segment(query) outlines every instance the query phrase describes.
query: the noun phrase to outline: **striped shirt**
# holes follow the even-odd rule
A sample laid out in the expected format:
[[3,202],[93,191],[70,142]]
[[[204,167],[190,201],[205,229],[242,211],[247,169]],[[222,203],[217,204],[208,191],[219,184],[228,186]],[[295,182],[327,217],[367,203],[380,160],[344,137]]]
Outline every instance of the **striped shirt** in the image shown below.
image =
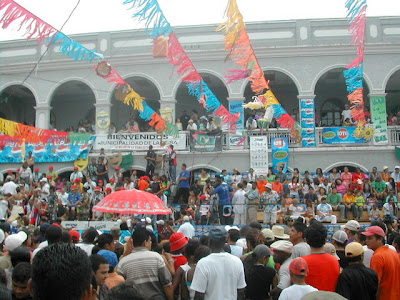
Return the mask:
[[164,261],[160,254],[150,251],[144,247],[137,247],[131,254],[121,259],[117,267],[117,272],[126,278],[127,281],[131,280],[139,286],[145,295],[145,299],[152,299],[156,300],[167,299],[162,288],[172,284],[172,278],[170,273],[166,266]]

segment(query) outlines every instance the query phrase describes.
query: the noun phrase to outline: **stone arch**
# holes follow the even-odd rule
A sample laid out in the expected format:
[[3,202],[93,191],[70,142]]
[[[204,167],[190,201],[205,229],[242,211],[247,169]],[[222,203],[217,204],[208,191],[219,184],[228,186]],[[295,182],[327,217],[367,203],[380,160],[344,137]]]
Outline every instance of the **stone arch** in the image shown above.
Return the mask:
[[387,113],[390,114],[395,114],[400,111],[400,66],[399,66],[395,68],[389,73],[391,75],[386,78],[385,79],[385,83],[384,88],[386,95],[386,101]]
[[[293,111],[299,108],[299,102],[298,98],[299,92],[299,84],[293,75],[287,71],[283,69],[277,68],[273,68],[264,70],[265,77],[270,81],[269,84],[273,92],[280,103],[290,115]],[[242,94],[246,102],[250,102],[255,94],[251,89],[250,81],[248,79]],[[251,110],[246,110],[245,113],[251,113]]]
[[395,67],[390,70],[387,74],[383,80],[382,85],[382,89],[385,89],[388,83],[388,82],[394,73],[395,73],[400,70],[400,65],[399,65]]
[[[66,130],[72,126],[76,130],[80,121],[87,120],[92,125],[95,123],[95,117],[93,107],[96,102],[97,91],[92,86],[92,85],[84,80],[78,79],[68,78],[54,88],[51,94],[49,102],[52,107],[50,118],[51,125],[58,130]],[[91,126],[86,125],[87,128],[91,130]],[[87,113],[92,112],[90,115]]]
[[[269,71],[276,71],[284,74],[288,76],[294,82],[299,93],[302,91],[301,85],[295,75],[283,68],[275,67],[270,67],[272,68],[267,68],[263,69],[264,74]],[[247,86],[249,85],[249,81],[248,79],[244,81],[240,89],[241,91],[241,95],[243,95]]]
[[[336,69],[343,68],[343,70],[347,68],[346,65],[347,64],[334,64],[336,65],[331,65],[322,69],[314,78],[311,87],[311,91],[315,92],[315,89],[318,82],[321,77],[321,76],[330,71]],[[371,89],[373,85],[369,77],[365,72],[365,69],[364,72],[364,78],[363,78],[369,89]]]
[[[111,109],[111,122],[115,124],[117,130],[122,130],[123,128],[130,119],[134,119],[139,125],[140,131],[148,131],[149,127],[147,122],[140,118],[139,112],[129,105],[124,104],[122,101],[116,98],[120,90],[115,86],[111,93],[110,103],[112,104]],[[156,112],[160,109],[161,88],[157,81],[146,75],[139,75],[135,74],[135,75],[123,78],[140,96],[144,97],[145,102]]]
[[323,168],[323,173],[329,172],[332,169],[336,167],[336,168],[340,167],[344,167],[348,166],[356,168],[358,167],[364,172],[368,172],[368,168],[358,163],[354,162],[347,161],[343,161],[341,162],[337,162],[330,165],[324,169]]
[[[198,115],[207,115],[208,113],[199,103],[195,96],[189,95],[186,83],[180,81],[180,82],[174,92],[174,97],[176,100],[176,116],[181,116],[185,109],[189,114],[193,109],[200,113]],[[228,101],[229,93],[229,89],[226,85],[224,80],[222,76],[217,73],[213,72],[204,71],[199,73],[212,91],[217,97],[220,102],[224,106],[228,109],[229,105]]]
[[18,82],[11,82],[1,87],[0,92],[0,117],[13,121],[20,123],[25,123],[34,127],[35,123],[36,115],[35,107],[37,103],[37,99],[35,90],[27,84],[22,85]]
[[[344,108],[344,104],[350,104],[347,98],[348,94],[343,72],[347,67],[344,65],[336,65],[324,69],[324,73],[320,72],[313,91],[315,95],[314,104],[315,102],[316,120],[320,126],[340,126],[342,122],[341,112]],[[367,109],[369,106],[369,101],[368,97],[370,89],[367,80],[363,80],[364,94],[364,102]]]
[[196,164],[198,165],[193,165],[187,168],[188,171],[192,171],[205,168],[208,169],[212,170],[218,173],[221,173],[222,169],[220,169],[216,167],[211,165],[201,164]]

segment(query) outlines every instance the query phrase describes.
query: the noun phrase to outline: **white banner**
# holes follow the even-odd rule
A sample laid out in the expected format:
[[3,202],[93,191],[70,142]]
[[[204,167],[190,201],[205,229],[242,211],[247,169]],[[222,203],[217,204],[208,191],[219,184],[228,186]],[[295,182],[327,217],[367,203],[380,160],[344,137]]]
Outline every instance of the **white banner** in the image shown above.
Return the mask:
[[105,135],[97,135],[95,142],[94,149],[99,150],[103,148],[110,151],[121,150],[133,151],[148,150],[149,145],[152,145],[154,150],[165,150],[167,145],[173,145],[175,150],[186,150],[186,134],[181,132],[179,137],[175,138],[171,136],[163,135],[161,140],[161,135],[154,132],[144,132],[142,133],[121,133]]
[[254,169],[255,173],[260,174],[267,174],[268,170],[268,141],[267,136],[251,136],[250,139],[250,168]]
[[118,223],[111,221],[62,221],[61,225],[65,228],[72,228],[76,230],[84,230],[90,227],[93,227],[97,230],[104,231],[110,231],[112,227],[116,227],[115,226],[119,227]]

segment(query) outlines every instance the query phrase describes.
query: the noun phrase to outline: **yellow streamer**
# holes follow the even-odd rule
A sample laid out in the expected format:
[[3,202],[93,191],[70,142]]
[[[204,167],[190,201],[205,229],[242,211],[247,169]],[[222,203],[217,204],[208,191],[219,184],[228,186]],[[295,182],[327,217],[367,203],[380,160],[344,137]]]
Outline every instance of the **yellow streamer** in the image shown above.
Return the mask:
[[0,132],[6,135],[12,136],[12,137],[14,136],[17,129],[18,123],[1,118],[0,119]]
[[265,94],[261,95],[265,98],[264,107],[266,108],[271,105],[275,105],[279,104],[279,102],[271,90],[268,90]]
[[125,104],[133,106],[135,110],[143,111],[144,110],[142,101],[143,101],[144,98],[142,97],[135,91],[129,86],[128,85],[129,92],[126,96],[123,101]]

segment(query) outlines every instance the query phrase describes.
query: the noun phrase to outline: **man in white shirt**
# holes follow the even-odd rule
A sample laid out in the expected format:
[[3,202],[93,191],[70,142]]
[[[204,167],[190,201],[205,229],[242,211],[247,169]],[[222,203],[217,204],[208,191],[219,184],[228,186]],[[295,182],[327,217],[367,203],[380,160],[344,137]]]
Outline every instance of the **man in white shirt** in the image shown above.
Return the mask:
[[41,199],[46,199],[47,201],[47,198],[50,193],[50,185],[48,183],[48,179],[46,178],[42,178],[40,181],[41,195]]
[[247,199],[245,196],[246,193],[243,188],[243,185],[244,184],[240,183],[237,185],[238,189],[233,196],[232,201],[234,216],[234,222],[232,222],[236,225],[246,225],[246,207]]
[[291,242],[284,240],[280,240],[271,244],[270,248],[274,250],[274,259],[275,263],[281,264],[281,268],[280,268],[278,273],[279,279],[277,287],[272,290],[271,293],[272,298],[277,299],[277,297],[283,289],[288,288],[291,284],[290,277],[289,266],[292,260],[291,255],[293,251],[293,245]]
[[5,195],[14,195],[18,192],[16,192],[17,184],[13,181],[11,176],[7,176],[6,181],[3,186],[2,189],[2,194]]
[[89,176],[85,179],[87,180],[84,185],[84,188],[87,188],[87,192],[90,196],[91,195],[94,193],[94,190],[96,186],[96,182],[94,182]]
[[78,167],[74,167],[74,171],[71,173],[70,178],[70,182],[73,183],[74,183],[77,178],[80,178],[82,181],[83,176],[82,171],[81,173],[78,169]]
[[59,196],[59,201],[60,199],[63,206],[67,206],[68,204],[68,193],[66,193],[66,189],[63,187],[61,190],[61,194]]
[[190,224],[190,220],[189,216],[184,216],[183,218],[183,222],[181,226],[179,228],[177,232],[179,232],[181,233],[188,238],[191,239],[195,236],[195,231],[194,227]]
[[246,121],[246,129],[249,130],[253,130],[257,128],[257,122],[253,117],[249,117]]
[[399,189],[400,185],[400,166],[395,166],[395,170],[396,171],[392,172],[391,176],[394,180],[396,184],[396,185]]
[[220,299],[231,300],[244,299],[244,289],[246,286],[243,264],[239,258],[228,253],[224,252],[223,248],[227,238],[227,231],[223,228],[212,228],[209,234],[210,242],[210,246],[212,253],[206,257],[202,258],[197,264],[194,274],[191,286],[190,288],[195,291],[195,299],[200,299],[211,300]]
[[343,110],[341,114],[342,116],[342,123],[344,123],[344,122],[347,118],[349,119],[351,123],[353,123],[352,120],[352,112],[348,104],[345,104],[345,109]]
[[282,291],[280,295],[279,300],[300,300],[305,295],[312,292],[317,291],[317,289],[305,283],[305,279],[308,273],[308,263],[302,258],[300,257],[295,259],[291,262],[289,266],[290,274],[290,278],[293,283],[290,287],[286,288]]
[[292,260],[298,257],[306,256],[311,254],[311,250],[309,245],[305,242],[304,241],[304,233],[307,228],[306,224],[302,222],[296,221],[293,225],[290,232],[290,239],[289,237],[290,243],[291,241],[294,246],[293,247],[293,251],[291,256]]
[[190,119],[188,122],[187,131],[197,131],[198,127],[197,129],[197,124],[192,121],[194,120]]

